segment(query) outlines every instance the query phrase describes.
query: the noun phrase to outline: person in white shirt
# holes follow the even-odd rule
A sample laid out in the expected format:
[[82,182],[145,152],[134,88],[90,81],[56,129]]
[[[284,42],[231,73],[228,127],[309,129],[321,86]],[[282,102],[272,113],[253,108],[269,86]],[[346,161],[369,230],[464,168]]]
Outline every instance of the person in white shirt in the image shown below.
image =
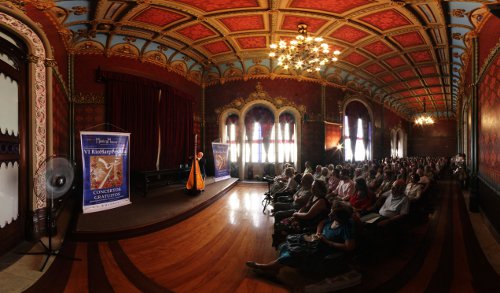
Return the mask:
[[340,171],[340,179],[341,179],[337,187],[330,196],[337,197],[344,201],[348,201],[350,197],[354,194],[355,190],[355,185],[353,181],[349,176],[349,171],[345,169],[344,169]]
[[396,180],[393,184],[391,190],[386,193],[387,197],[384,203],[380,209],[378,213],[382,216],[381,220],[377,222],[377,226],[382,227],[393,222],[398,220],[403,217],[409,213],[409,202],[408,198],[404,194],[406,183],[402,180]]

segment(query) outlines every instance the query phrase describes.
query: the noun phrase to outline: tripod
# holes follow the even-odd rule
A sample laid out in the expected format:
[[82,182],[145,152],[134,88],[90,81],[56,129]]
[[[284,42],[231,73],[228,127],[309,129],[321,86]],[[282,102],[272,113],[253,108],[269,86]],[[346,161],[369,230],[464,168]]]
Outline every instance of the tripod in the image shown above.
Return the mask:
[[262,178],[268,183],[268,192],[267,192],[265,197],[262,201],[263,208],[263,212],[265,215],[265,212],[269,204],[270,205],[273,201],[273,199],[271,193],[271,186],[274,181],[275,180],[271,177],[266,176]]
[[[49,260],[51,256],[59,256],[66,259],[73,260],[81,260],[81,259],[69,256],[61,255],[59,249],[55,250],[52,246],[52,239],[54,235],[57,235],[57,229],[55,219],[53,215],[53,205],[54,197],[52,194],[50,197],[50,206],[46,208],[47,212],[46,225],[46,229],[48,238],[48,242],[47,246],[40,238],[39,242],[43,245],[44,251],[42,252],[32,252],[22,253],[25,255],[46,255],[45,259],[39,271],[43,271]],[[65,184],[65,178],[61,176],[55,179],[56,180],[55,184],[61,186]]]

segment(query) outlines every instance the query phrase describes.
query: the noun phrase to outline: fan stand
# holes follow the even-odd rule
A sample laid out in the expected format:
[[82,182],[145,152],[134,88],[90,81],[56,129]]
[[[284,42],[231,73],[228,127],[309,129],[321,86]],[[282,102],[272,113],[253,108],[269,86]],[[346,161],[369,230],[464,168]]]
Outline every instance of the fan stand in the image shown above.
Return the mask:
[[[61,254],[60,251],[63,242],[61,240],[61,246],[56,251],[52,246],[52,238],[55,231],[55,226],[53,216],[53,197],[51,197],[50,203],[50,207],[45,209],[47,209],[47,218],[46,222],[48,223],[46,226],[48,237],[48,242],[47,246],[40,238],[39,242],[43,245],[44,251],[42,252],[32,252],[22,253],[25,255],[46,255],[45,259],[40,269],[42,273],[49,260],[51,256],[58,256],[62,258],[75,261],[81,261],[81,259],[74,257]],[[55,179],[55,186],[62,186],[66,183],[66,179],[61,176]]]

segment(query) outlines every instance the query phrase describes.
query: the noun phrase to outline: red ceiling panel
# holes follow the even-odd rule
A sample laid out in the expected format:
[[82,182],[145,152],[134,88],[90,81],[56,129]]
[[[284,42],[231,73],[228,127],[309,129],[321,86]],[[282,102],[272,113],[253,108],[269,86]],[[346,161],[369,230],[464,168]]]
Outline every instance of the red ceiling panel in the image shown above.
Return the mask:
[[428,86],[435,85],[439,85],[440,83],[440,79],[436,77],[432,77],[434,78],[426,78],[424,79],[427,85]]
[[359,65],[368,60],[368,58],[356,52],[354,52],[343,58],[342,59],[347,62],[351,63],[355,65]]
[[336,38],[345,42],[350,43],[354,43],[359,40],[367,36],[369,34],[365,32],[348,25],[344,25],[338,29],[331,34],[330,33],[330,37]]
[[422,75],[428,75],[437,74],[437,72],[435,66],[422,66],[424,67],[420,67],[420,69],[419,69]]
[[181,19],[186,17],[184,15],[180,14],[170,11],[162,9],[154,8],[149,8],[144,10],[139,14],[132,19],[132,20],[145,23],[162,27]]
[[374,13],[361,18],[359,19],[374,26],[383,31],[399,27],[405,26],[411,24],[409,20],[397,11],[392,9],[391,10],[387,10]]
[[324,25],[327,21],[323,19],[316,18],[303,16],[287,15],[284,19],[282,24],[281,29],[286,30],[290,30],[297,31],[297,26],[302,23],[307,24],[307,31],[310,33],[314,33]]
[[426,93],[425,89],[417,89],[412,91],[417,95],[425,95]]
[[223,41],[219,41],[211,43],[202,46],[211,53],[213,54],[217,54],[230,51],[230,49],[227,44]]
[[409,54],[414,62],[417,63],[421,62],[432,61],[433,59],[431,54],[430,51],[426,50],[421,51],[413,52],[409,53]]
[[[398,94],[406,98],[409,97],[413,96],[413,93],[412,93],[408,91],[403,91],[405,92],[401,92]],[[401,90],[406,89],[406,87],[404,87],[402,83],[401,84],[397,84],[393,86],[390,87],[394,89]]]
[[387,83],[389,83],[394,81],[397,79],[390,73],[385,75],[381,77],[380,78],[380,79]]
[[441,93],[442,91],[441,87],[430,87],[429,89],[431,93]]
[[362,6],[374,2],[369,0],[351,0],[347,1],[343,0],[293,0],[289,7],[294,8],[301,8],[332,12],[332,13],[341,14],[345,12],[353,9],[357,7]]
[[266,37],[262,36],[263,37],[245,37],[237,38],[237,42],[239,43],[240,48],[245,49],[257,49],[266,48]]
[[393,68],[396,68],[407,64],[406,63],[400,56],[396,56],[384,60],[387,64]]
[[406,48],[414,46],[421,45],[425,43],[422,37],[419,32],[409,32],[411,33],[406,33],[394,36],[393,37],[397,43],[398,42],[403,48]]
[[412,88],[417,88],[422,87],[422,82],[421,84],[420,80],[410,80],[412,81],[407,81],[408,85]]
[[381,41],[377,41],[362,47],[371,53],[377,56],[379,56],[393,51],[392,49],[383,42]]
[[224,10],[242,8],[259,7],[258,0],[212,0],[208,1],[190,0],[177,0],[177,2],[181,2],[192,6],[205,11],[208,12],[220,10]]
[[398,72],[398,74],[403,80],[412,78],[416,76],[416,75],[413,70],[403,70],[405,71]]
[[215,33],[204,25],[200,23],[194,25],[183,28],[177,31],[177,32],[194,41],[215,35]]
[[406,89],[406,87],[404,83],[398,83],[396,84],[391,86],[391,90],[392,89],[396,92],[398,92]]
[[374,75],[379,73],[385,70],[384,68],[377,63],[374,63],[364,68],[365,71]]
[[241,16],[229,17],[220,19],[223,24],[232,32],[250,30],[260,30],[264,29],[264,21],[261,15],[244,15],[246,16]]

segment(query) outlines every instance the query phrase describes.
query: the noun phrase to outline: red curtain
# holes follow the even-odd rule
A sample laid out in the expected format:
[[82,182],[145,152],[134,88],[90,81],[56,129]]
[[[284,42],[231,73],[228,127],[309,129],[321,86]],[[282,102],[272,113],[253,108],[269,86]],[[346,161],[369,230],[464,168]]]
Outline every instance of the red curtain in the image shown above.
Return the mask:
[[191,97],[175,89],[163,86],[159,109],[162,151],[160,157],[160,168],[176,168],[181,164],[187,163],[189,156],[194,156],[194,136],[193,113],[193,102]]
[[[178,168],[180,163],[186,164],[189,156],[194,154],[193,107],[193,98],[177,90],[155,81],[116,72],[100,72],[99,78],[106,83],[106,109],[107,121],[131,133],[130,158],[131,170],[155,170],[158,151],[158,134],[160,129],[161,137],[160,168]],[[157,100],[161,89],[161,102]]]
[[[154,87],[149,81],[132,76],[109,72],[103,72],[102,74],[106,83],[106,110],[107,122],[110,123],[131,133],[130,146],[130,166],[131,170],[155,170],[158,141],[158,128],[156,128],[158,87]],[[116,131],[118,130],[108,126],[109,131]]]

